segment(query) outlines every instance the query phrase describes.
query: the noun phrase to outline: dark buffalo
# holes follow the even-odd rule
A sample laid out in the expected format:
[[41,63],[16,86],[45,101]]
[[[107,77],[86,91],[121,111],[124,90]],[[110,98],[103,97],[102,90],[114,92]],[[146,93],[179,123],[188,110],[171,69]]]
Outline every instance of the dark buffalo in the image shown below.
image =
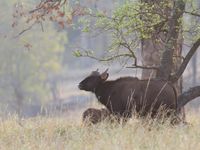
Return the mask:
[[111,113],[120,117],[131,117],[134,111],[140,116],[145,117],[150,114],[151,117],[155,117],[161,109],[167,110],[169,115],[176,111],[177,105],[177,99],[176,92],[172,84],[168,82],[160,80],[153,79],[149,80],[140,80],[134,77],[124,77],[114,80],[107,81],[108,75],[107,70],[101,74],[97,71],[94,71],[79,84],[79,89],[82,90],[89,91],[95,93],[96,97],[97,97],[98,101],[105,105]]
[[83,112],[82,119],[85,124],[96,124],[104,120],[105,120],[105,119],[110,117],[110,112],[106,109],[104,108],[100,109],[91,108],[87,109],[87,110]]

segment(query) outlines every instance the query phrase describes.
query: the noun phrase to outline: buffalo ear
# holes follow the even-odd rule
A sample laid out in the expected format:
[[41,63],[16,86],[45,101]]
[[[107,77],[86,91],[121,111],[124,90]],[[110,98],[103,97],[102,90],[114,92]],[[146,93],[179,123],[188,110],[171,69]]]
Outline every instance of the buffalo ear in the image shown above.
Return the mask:
[[109,75],[108,73],[102,73],[104,74],[100,74],[102,75],[100,76],[102,80],[107,80],[107,79]]
[[108,69],[105,69],[107,70],[100,75],[100,76],[102,80],[107,80],[107,79],[109,76],[108,72],[107,74]]

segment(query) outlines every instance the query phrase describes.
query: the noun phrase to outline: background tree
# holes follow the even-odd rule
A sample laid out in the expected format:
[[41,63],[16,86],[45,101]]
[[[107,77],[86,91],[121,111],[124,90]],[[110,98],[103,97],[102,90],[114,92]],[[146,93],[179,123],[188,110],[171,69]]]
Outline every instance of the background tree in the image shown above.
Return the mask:
[[[14,14],[14,22],[12,16],[13,11],[11,8],[8,12],[8,5],[13,4],[14,5],[13,1],[1,1],[0,3],[1,13],[7,12],[7,15],[2,15],[3,22],[1,26],[1,33],[5,35],[0,37],[1,44],[0,53],[0,95],[1,103],[4,107],[9,105],[8,109],[11,111],[16,112],[20,115],[24,105],[32,103],[36,103],[43,104],[46,100],[51,99],[50,86],[49,78],[59,73],[60,71],[62,54],[64,50],[64,45],[67,41],[64,31],[58,35],[55,26],[50,22],[42,22],[48,32],[42,32],[41,27],[39,24],[31,28],[33,32],[25,32],[22,37],[18,34],[28,26],[21,17],[23,11],[21,10],[23,6],[19,4],[15,4],[14,11],[19,10],[18,14]],[[17,27],[17,23],[21,25]],[[27,3],[23,2],[27,5]]]

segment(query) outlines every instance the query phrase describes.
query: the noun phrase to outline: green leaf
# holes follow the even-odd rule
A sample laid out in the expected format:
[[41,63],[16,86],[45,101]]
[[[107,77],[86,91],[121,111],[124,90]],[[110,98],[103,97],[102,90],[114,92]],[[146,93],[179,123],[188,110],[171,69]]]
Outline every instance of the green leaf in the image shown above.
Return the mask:
[[77,51],[73,51],[73,56],[77,57],[81,57],[82,55],[80,50],[75,50]]

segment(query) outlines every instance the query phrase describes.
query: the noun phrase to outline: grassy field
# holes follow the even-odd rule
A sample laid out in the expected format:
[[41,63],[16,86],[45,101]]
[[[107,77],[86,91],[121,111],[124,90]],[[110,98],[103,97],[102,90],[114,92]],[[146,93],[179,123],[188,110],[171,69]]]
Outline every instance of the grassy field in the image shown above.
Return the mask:
[[82,124],[80,117],[76,117],[74,120],[73,117],[58,117],[52,118],[40,117],[29,119],[22,120],[20,124],[18,120],[15,116],[0,121],[0,150],[70,150],[200,150],[200,119],[199,114],[189,113],[187,116],[187,120],[191,124],[186,126],[182,125],[173,127],[167,123],[163,125],[160,125],[156,123],[151,123],[151,125],[140,120],[136,120],[132,119],[124,126],[113,124],[112,125],[105,122],[98,125],[87,127]]

